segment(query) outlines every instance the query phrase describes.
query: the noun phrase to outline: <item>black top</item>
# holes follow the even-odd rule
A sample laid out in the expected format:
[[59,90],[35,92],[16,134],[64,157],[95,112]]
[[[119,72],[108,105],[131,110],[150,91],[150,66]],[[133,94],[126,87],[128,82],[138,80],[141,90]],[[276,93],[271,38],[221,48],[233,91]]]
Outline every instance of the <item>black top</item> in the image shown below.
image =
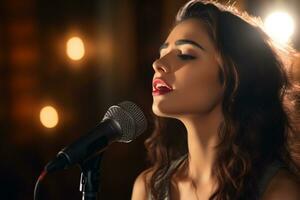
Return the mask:
[[[260,181],[258,186],[259,188],[259,196],[261,197],[263,193],[268,185],[268,184],[274,175],[282,168],[286,168],[286,165],[278,160],[274,160],[270,165],[268,165]],[[162,188],[165,192],[165,196],[164,200],[170,200],[169,193],[169,187],[171,175],[180,165],[187,157],[187,154],[178,159],[178,160],[173,161],[170,167],[167,172],[166,176],[167,178],[161,181],[166,182],[163,184],[164,188]],[[152,200],[151,195],[149,192],[148,199],[148,200]]]

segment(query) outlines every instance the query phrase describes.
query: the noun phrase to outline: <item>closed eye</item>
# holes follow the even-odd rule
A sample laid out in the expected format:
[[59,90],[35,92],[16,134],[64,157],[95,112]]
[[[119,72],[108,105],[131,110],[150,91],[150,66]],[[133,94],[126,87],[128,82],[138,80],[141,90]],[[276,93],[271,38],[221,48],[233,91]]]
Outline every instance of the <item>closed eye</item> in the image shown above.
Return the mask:
[[196,57],[191,55],[185,54],[178,54],[177,56],[182,60],[192,60],[196,58]]

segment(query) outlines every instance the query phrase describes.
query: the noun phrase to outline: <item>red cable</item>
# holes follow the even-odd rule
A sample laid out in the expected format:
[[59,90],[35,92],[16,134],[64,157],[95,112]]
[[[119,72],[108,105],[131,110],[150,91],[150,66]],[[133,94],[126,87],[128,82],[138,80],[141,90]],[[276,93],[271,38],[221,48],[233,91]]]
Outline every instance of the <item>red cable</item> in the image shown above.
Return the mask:
[[47,172],[45,169],[39,176],[36,182],[34,190],[34,200],[38,200],[39,191],[39,187],[41,182],[47,174]]

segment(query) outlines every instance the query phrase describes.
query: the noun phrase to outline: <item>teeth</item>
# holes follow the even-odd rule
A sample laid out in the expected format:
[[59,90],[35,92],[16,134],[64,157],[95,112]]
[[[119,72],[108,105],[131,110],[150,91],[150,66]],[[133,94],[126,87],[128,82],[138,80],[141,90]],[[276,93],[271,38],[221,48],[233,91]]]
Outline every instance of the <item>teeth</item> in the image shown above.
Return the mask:
[[168,87],[166,85],[159,83],[155,86],[158,87]]
[[161,83],[157,83],[155,87],[155,88],[160,89],[161,89],[165,88],[170,89],[167,85]]

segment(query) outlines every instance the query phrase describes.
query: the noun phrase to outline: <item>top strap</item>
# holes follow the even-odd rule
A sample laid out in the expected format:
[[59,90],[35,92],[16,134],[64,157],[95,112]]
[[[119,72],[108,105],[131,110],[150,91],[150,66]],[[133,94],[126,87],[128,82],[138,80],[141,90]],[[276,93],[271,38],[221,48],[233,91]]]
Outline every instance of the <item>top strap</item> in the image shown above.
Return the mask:
[[[170,200],[169,194],[170,184],[170,179],[172,174],[180,165],[183,161],[187,158],[188,154],[186,154],[184,155],[178,159],[172,162],[167,172],[164,180],[162,180],[163,184],[162,183],[163,187],[162,190],[163,190],[165,195],[163,200]],[[151,195],[151,193],[149,193],[148,198],[148,200],[152,200]]]
[[287,166],[285,164],[278,160],[275,160],[266,168],[265,173],[262,178],[259,182],[258,186],[259,188],[259,196],[261,197],[266,189],[268,185],[268,184],[278,171],[283,168],[287,168]]

